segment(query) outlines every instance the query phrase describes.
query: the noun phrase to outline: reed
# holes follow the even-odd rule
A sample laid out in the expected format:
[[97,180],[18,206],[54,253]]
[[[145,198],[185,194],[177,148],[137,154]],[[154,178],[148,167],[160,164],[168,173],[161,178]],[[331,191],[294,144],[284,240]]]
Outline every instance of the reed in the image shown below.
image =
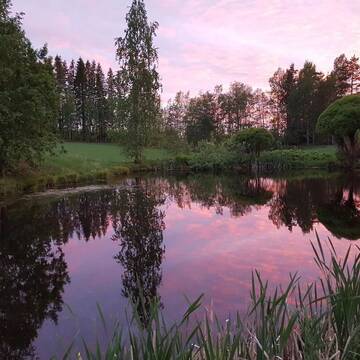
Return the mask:
[[[249,309],[245,317],[238,314],[233,318],[222,322],[211,312],[207,312],[203,320],[199,320],[198,312],[201,307],[202,296],[191,303],[179,322],[170,325],[164,320],[159,302],[151,303],[148,320],[145,325],[136,310],[140,304],[135,304],[125,331],[118,323],[107,346],[103,348],[98,344],[95,349],[91,349],[83,338],[83,350],[74,355],[72,345],[62,358],[67,359],[75,358],[85,360],[115,359],[134,360],[152,359],[157,360],[187,359],[202,360],[319,360],[351,360],[360,359],[360,247],[350,246],[344,258],[339,257],[330,238],[325,247],[316,234],[316,239],[312,244],[315,261],[321,272],[321,276],[318,281],[304,287],[298,274],[290,275],[288,285],[271,290],[268,282],[263,280],[259,272],[255,271],[252,276]],[[99,306],[99,316],[106,331],[106,322]]]

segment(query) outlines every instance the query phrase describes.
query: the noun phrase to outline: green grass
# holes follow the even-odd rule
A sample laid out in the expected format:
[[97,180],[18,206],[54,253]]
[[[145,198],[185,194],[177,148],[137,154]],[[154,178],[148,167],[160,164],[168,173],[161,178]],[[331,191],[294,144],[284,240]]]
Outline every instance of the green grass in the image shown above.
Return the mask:
[[32,192],[41,191],[51,188],[89,184],[108,181],[111,178],[123,175],[127,175],[131,172],[147,171],[157,169],[163,162],[172,158],[171,153],[163,149],[149,148],[144,150],[144,157],[143,164],[135,165],[123,147],[113,144],[75,143],[65,143],[57,148],[54,155],[48,155],[40,165],[35,169],[26,168],[19,171],[19,175],[0,179],[0,199],[19,194]]
[[[114,144],[101,144],[79,143],[64,143],[63,146],[65,153],[61,153],[54,156],[48,156],[45,160],[41,170],[46,170],[46,172],[55,175],[71,172],[82,173],[86,173],[104,170],[108,170],[113,167],[129,165],[131,161],[124,148]],[[146,149],[144,155],[144,162],[162,161],[171,158],[171,154],[165,150],[161,149]]]

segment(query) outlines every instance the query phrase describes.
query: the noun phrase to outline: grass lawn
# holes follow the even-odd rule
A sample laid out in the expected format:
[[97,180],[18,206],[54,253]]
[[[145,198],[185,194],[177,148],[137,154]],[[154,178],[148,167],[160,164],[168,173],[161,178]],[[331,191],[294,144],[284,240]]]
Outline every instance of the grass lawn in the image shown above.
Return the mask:
[[[42,170],[55,175],[71,172],[84,173],[106,170],[115,166],[123,166],[132,162],[131,160],[123,147],[113,144],[74,143],[64,143],[63,146],[65,152],[52,156],[47,157],[42,166]],[[159,161],[171,158],[171,154],[163,149],[152,149],[145,149],[145,161]]]

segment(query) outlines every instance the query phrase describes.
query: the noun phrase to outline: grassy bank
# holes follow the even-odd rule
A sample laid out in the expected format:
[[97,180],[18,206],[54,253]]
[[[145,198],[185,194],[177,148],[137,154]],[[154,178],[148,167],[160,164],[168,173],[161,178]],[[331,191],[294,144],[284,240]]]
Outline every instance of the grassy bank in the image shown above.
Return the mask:
[[15,176],[10,176],[0,179],[0,198],[21,193],[27,193],[37,191],[42,191],[47,189],[68,186],[74,186],[82,184],[90,184],[107,181],[113,177],[116,177],[134,172],[149,171],[157,168],[172,157],[170,153],[163,149],[146,149],[144,155],[144,160],[143,164],[139,165],[134,164],[127,154],[124,148],[114,144],[65,143],[56,150],[56,155],[48,155],[37,169],[24,168],[19,170],[19,174]]
[[[0,179],[0,198],[18,194],[45,190],[51,188],[103,182],[119,176],[142,171],[152,171],[162,169],[175,169],[184,168],[195,171],[221,169],[247,170],[246,157],[242,154],[231,153],[225,146],[212,144],[200,147],[197,151],[178,156],[165,149],[158,149],[150,148],[145,150],[143,164],[135,165],[131,160],[123,147],[113,144],[66,143],[62,145],[64,151],[57,150],[56,155],[46,157],[43,163],[36,169],[23,168],[19,170],[19,175]],[[314,147],[298,149],[276,150],[265,152],[261,155],[259,161],[261,168],[270,171],[298,169],[310,169],[314,168],[327,169],[337,163],[335,147]]]
[[[251,283],[249,311],[245,317],[238,315],[221,322],[210,312],[205,316],[195,317],[201,305],[201,297],[191,304],[179,323],[168,326],[162,317],[159,304],[155,302],[149,307],[143,309],[148,312],[146,324],[137,314],[137,310],[141,304],[133,305],[134,316],[128,329],[123,332],[118,325],[104,350],[98,344],[97,349],[90,348],[83,339],[83,350],[77,349],[77,359],[125,359],[150,359],[239,360],[274,360],[278,359],[289,360],[354,360],[360,358],[360,248],[350,248],[343,259],[339,258],[331,241],[324,246],[318,238],[313,244],[315,262],[319,268],[321,276],[317,284],[301,284],[298,274],[290,275],[287,287],[270,290],[270,285],[262,279],[259,273],[254,272]],[[106,322],[99,308],[99,316],[106,330]],[[65,358],[75,358],[70,353],[74,350],[70,347]],[[122,336],[128,332],[130,336],[126,339]]]

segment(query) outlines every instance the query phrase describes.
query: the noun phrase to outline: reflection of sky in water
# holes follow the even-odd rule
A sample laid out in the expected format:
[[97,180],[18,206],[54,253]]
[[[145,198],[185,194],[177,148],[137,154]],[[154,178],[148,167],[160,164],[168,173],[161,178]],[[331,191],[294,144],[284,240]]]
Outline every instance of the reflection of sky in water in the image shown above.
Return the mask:
[[[316,223],[312,231],[304,234],[299,226],[294,226],[291,233],[286,226],[276,227],[269,217],[270,205],[256,205],[242,216],[234,217],[228,207],[224,205],[222,214],[217,213],[216,208],[203,206],[198,202],[190,202],[181,209],[172,198],[168,197],[160,208],[165,211],[165,226],[164,237],[165,253],[161,267],[163,277],[159,290],[167,318],[177,320],[185,310],[186,302],[183,295],[193,299],[205,292],[205,305],[213,303],[213,309],[221,318],[237,310],[245,311],[249,297],[251,273],[253,269],[259,270],[264,278],[275,284],[286,284],[289,278],[289,274],[298,271],[304,284],[317,278],[318,272],[313,262],[313,254],[309,240],[315,240],[315,228],[322,240],[332,235],[322,224]],[[113,228],[110,224],[104,237],[91,239],[86,243],[75,236],[63,247],[71,281],[66,287],[63,296],[63,301],[70,306],[75,318],[64,306],[64,311],[60,314],[58,327],[46,320],[39,333],[39,337],[35,343],[40,356],[46,358],[52,353],[50,350],[60,351],[70,344],[78,329],[85,338],[92,340],[97,332],[103,334],[96,308],[96,302],[100,303],[106,318],[110,321],[116,319],[125,322],[124,312],[127,302],[121,294],[122,288],[122,267],[114,260],[114,256],[119,250],[119,243],[112,240]],[[350,243],[345,240],[334,239],[335,246],[341,255]],[[277,185],[269,183],[266,187],[275,190]]]

